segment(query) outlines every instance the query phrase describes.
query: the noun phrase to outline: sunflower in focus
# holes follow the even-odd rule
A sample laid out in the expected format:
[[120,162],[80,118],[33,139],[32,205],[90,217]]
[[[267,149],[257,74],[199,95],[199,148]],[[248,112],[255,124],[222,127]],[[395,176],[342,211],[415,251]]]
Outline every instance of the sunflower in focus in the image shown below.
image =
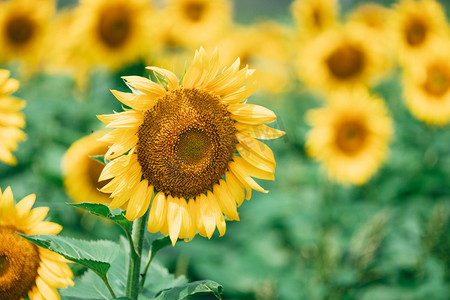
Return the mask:
[[335,26],[338,24],[339,7],[339,2],[336,0],[297,0],[291,4],[291,11],[298,26],[300,27],[301,37],[308,38],[316,36],[325,30]]
[[67,192],[74,201],[79,203],[86,202],[107,204],[111,202],[108,195],[99,191],[107,182],[99,182],[98,180],[104,165],[90,157],[93,156],[104,155],[108,149],[106,144],[97,140],[105,135],[106,131],[99,131],[91,134],[76,141],[67,151],[62,161],[62,165],[64,176],[64,185]]
[[357,24],[353,23],[341,27],[328,30],[304,46],[299,52],[299,77],[310,86],[326,91],[332,91],[339,89],[351,88],[370,85],[386,71],[389,65],[389,61],[384,49],[380,44],[373,41],[370,34],[366,28]]
[[385,105],[382,100],[368,94],[365,89],[357,89],[350,91],[337,92],[332,95],[333,99],[323,108],[311,110],[307,115],[307,120],[313,127],[307,136],[306,147],[307,153],[316,160],[321,162],[328,172],[330,178],[342,183],[363,184],[374,174],[386,158],[388,151],[388,143],[392,134],[392,122]]
[[421,60],[405,69],[403,78],[404,94],[404,99],[408,108],[415,117],[429,124],[440,125],[445,125],[449,123],[450,119],[450,62],[447,57],[450,52],[450,45],[446,42],[442,42],[440,47],[435,48],[426,53]]
[[230,66],[222,70],[217,50],[210,56],[201,48],[195,54],[193,62],[180,81],[171,71],[155,67],[147,67],[158,74],[160,85],[142,77],[130,76],[123,78],[134,93],[113,92],[117,99],[132,109],[119,113],[97,116],[100,120],[108,124],[107,128],[116,128],[101,139],[112,144],[105,156],[110,161],[103,170],[99,180],[112,180],[100,190],[111,194],[112,200],[110,208],[126,206],[126,218],[133,220],[144,215],[150,205],[148,231],[169,234],[173,244],[180,238],[191,240],[197,233],[210,239],[217,226],[220,235],[224,234],[226,228],[224,214],[228,220],[239,220],[236,207],[241,205],[244,199],[250,199],[252,190],[267,193],[252,177],[269,180],[274,180],[275,161],[272,151],[258,139],[274,139],[285,133],[264,125],[276,120],[275,113],[261,106],[241,103],[255,91],[255,83],[251,79],[254,71],[245,67],[239,70],[240,62],[239,58]]
[[241,68],[247,65],[256,69],[255,76],[262,89],[266,92],[273,93],[280,93],[285,92],[290,81],[289,63],[290,51],[286,37],[288,32],[282,25],[272,22],[264,22],[248,27],[236,27],[222,39],[219,44],[223,54],[221,58],[225,64],[231,64],[237,56],[240,58]]
[[26,137],[25,133],[21,130],[25,125],[24,115],[19,111],[25,107],[25,102],[14,97],[10,96],[10,94],[16,91],[19,87],[19,83],[16,79],[9,78],[10,72],[7,70],[0,69],[0,160],[11,165],[15,165],[17,162],[11,151],[15,151],[17,148],[17,143],[24,140]]
[[448,27],[443,9],[439,3],[433,0],[422,0],[418,1],[408,0],[402,0],[396,5],[394,14],[392,20],[391,29],[395,42],[395,48],[399,59],[402,64],[407,64],[410,62],[414,62],[417,58],[422,56],[442,38],[448,35]]
[[73,46],[75,52],[79,50],[79,55],[86,55],[92,64],[104,64],[113,69],[119,68],[127,63],[131,63],[146,55],[149,50],[159,43],[156,32],[156,27],[153,8],[150,1],[144,0],[81,0],[79,6],[75,12],[75,22],[71,25],[72,34],[71,39],[78,42]]
[[31,209],[35,201],[35,195],[31,194],[15,205],[11,188],[7,187],[2,194],[0,189],[0,299],[23,299],[27,296],[30,300],[51,299],[61,299],[56,288],[65,288],[73,285],[72,279],[73,275],[64,258],[58,254],[39,247],[18,235],[17,232],[27,235],[46,234],[54,235],[60,232],[62,228],[59,224],[43,221],[48,212],[49,207],[42,207]]
[[197,47],[201,44],[212,45],[216,38],[222,34],[229,24],[231,20],[231,2],[228,0],[169,0],[163,17],[168,20],[169,24],[170,35],[175,42],[190,46]]
[[23,60],[32,65],[36,65],[45,53],[46,36],[49,22],[55,10],[55,3],[51,0],[13,0],[0,3],[0,49],[0,61],[7,61],[18,58]]

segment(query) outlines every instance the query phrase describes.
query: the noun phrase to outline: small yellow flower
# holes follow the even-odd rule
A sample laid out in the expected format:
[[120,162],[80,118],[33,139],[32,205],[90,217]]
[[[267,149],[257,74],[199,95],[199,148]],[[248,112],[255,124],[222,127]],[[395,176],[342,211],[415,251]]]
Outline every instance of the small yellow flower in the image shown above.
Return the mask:
[[338,24],[339,8],[339,2],[336,0],[295,0],[291,6],[291,11],[300,31],[300,37],[307,39],[316,36],[327,29],[334,27]]
[[45,46],[47,35],[48,26],[55,9],[55,5],[54,1],[48,0],[13,0],[0,3],[0,61],[8,61],[14,59],[22,59],[31,65],[37,65],[40,60],[45,53]]
[[175,42],[196,47],[200,45],[211,45],[222,34],[229,24],[231,20],[231,2],[228,0],[169,0],[163,16],[167,19],[170,33],[170,35]]
[[15,151],[17,148],[17,143],[24,140],[26,137],[25,133],[21,130],[25,125],[24,115],[19,111],[25,107],[25,102],[9,95],[17,90],[19,86],[19,82],[15,79],[9,78],[10,72],[7,70],[0,69],[0,160],[11,165],[15,165],[17,162],[11,151]]
[[181,81],[170,71],[155,67],[147,68],[165,77],[166,83],[157,84],[146,78],[135,76],[124,77],[134,94],[112,91],[118,100],[132,109],[124,112],[98,116],[110,128],[116,128],[99,140],[112,144],[105,156],[111,162],[106,165],[99,180],[112,179],[101,191],[111,193],[111,208],[126,206],[126,216],[130,221],[139,218],[150,208],[148,230],[170,235],[173,244],[180,238],[191,240],[197,233],[210,239],[217,226],[220,235],[225,234],[225,215],[228,220],[239,220],[237,208],[245,198],[250,199],[252,190],[266,192],[252,177],[270,180],[274,179],[275,160],[272,151],[258,139],[274,139],[285,133],[264,125],[276,120],[275,113],[261,106],[241,103],[255,91],[256,85],[251,79],[254,72],[246,67],[239,69],[240,63],[238,58],[229,68],[221,69],[217,50],[210,56],[201,48],[196,52],[192,65],[188,68]]
[[309,155],[323,164],[332,179],[342,183],[363,184],[376,172],[388,154],[388,143],[392,134],[392,122],[384,102],[380,99],[369,95],[367,91],[363,89],[358,90],[337,92],[332,95],[333,99],[329,101],[326,107],[310,111],[307,115],[308,122],[313,126],[307,137],[306,148]]
[[304,46],[299,52],[299,67],[298,74],[301,79],[311,86],[326,91],[335,91],[335,90],[369,86],[377,79],[381,76],[388,66],[388,61],[383,48],[372,40],[370,34],[366,28],[354,23],[345,26],[328,30]]
[[101,163],[91,158],[90,156],[104,155],[108,150],[107,145],[96,140],[107,133],[104,131],[99,131],[91,134],[76,141],[67,151],[63,158],[62,165],[64,176],[64,185],[68,194],[74,201],[79,203],[86,202],[107,204],[111,202],[108,195],[98,191],[109,182],[98,182],[103,166]]
[[59,224],[43,221],[48,212],[49,207],[42,207],[31,209],[35,201],[35,195],[31,194],[15,205],[11,189],[7,187],[4,192],[0,191],[0,299],[23,299],[26,295],[30,300],[51,299],[60,299],[57,289],[73,285],[72,273],[65,259],[60,255],[37,246],[16,234],[18,232],[26,235],[47,234],[54,235],[60,232],[62,228]]
[[423,56],[421,60],[417,60],[414,64],[405,69],[403,80],[404,94],[404,99],[408,108],[415,117],[429,124],[440,125],[445,125],[449,123],[450,119],[450,62],[447,57],[450,52],[450,43],[442,41],[440,47],[431,49]]
[[415,60],[425,54],[430,48],[435,47],[436,42],[448,35],[448,27],[443,9],[439,3],[433,0],[422,0],[418,1],[410,0],[402,0],[396,5],[395,10],[390,27],[394,40],[394,47],[401,64],[405,65],[411,63],[415,63]]

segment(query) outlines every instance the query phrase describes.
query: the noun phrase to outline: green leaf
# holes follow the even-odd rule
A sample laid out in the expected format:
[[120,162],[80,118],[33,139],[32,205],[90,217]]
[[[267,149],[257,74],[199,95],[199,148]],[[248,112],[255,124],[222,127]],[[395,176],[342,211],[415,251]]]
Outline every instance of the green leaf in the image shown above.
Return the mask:
[[84,203],[67,203],[71,206],[87,210],[92,214],[106,218],[114,222],[123,228],[126,232],[131,232],[132,223],[126,219],[124,215],[122,210],[118,209],[114,210],[109,209],[109,207],[103,204],[83,202]]
[[222,299],[220,294],[222,293],[223,287],[219,284],[213,281],[207,280],[199,281],[188,283],[183,285],[160,291],[155,299],[156,300],[173,300],[177,299],[179,300],[184,299],[189,296],[195,295],[208,294],[212,294],[218,299]]
[[114,259],[117,254],[118,249],[118,245],[110,241],[102,240],[104,241],[87,241],[51,235],[40,235],[28,236],[18,233],[18,234],[37,245],[41,247],[57,253],[69,260],[83,265],[97,273],[99,275],[105,277],[111,265],[110,264]]
[[104,165],[106,165],[108,162],[108,160],[105,160],[104,155],[95,155],[93,156],[88,156],[92,159]]

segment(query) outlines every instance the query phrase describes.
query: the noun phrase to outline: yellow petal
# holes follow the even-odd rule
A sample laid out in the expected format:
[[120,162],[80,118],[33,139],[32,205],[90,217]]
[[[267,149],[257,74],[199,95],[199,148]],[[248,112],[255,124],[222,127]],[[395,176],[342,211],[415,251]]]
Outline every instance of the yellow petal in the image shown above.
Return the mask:
[[243,167],[233,161],[229,163],[229,168],[230,170],[236,177],[241,183],[246,184],[251,188],[258,191],[265,193],[269,192],[265,190],[261,187],[261,186],[254,181]]
[[124,79],[127,85],[128,85],[134,88],[147,95],[157,98],[164,96],[166,93],[165,89],[160,85],[146,78],[138,76],[123,76],[122,79]]
[[245,104],[239,103],[241,104],[232,104],[227,107],[228,111],[231,113],[231,117],[235,120],[242,123],[253,125],[257,125],[265,123],[270,123],[276,120],[276,115],[270,110],[262,106],[251,104]]
[[247,151],[271,163],[275,166],[276,162],[272,151],[269,147],[262,142],[255,139],[251,137],[238,132],[236,136],[241,146]]
[[127,208],[125,216],[130,222],[142,216],[148,208],[149,202],[147,198],[148,184],[148,180],[144,180],[139,182],[130,199]]
[[159,192],[153,199],[149,216],[148,225],[148,231],[152,233],[156,233],[156,232],[160,231],[163,226],[166,219],[167,210],[166,207],[166,198],[164,194],[165,193]]
[[236,124],[235,122],[235,127],[240,133],[251,136],[251,137],[261,139],[275,139],[284,135],[285,133],[286,132],[273,128],[269,127],[263,124],[257,125],[251,125],[237,122]]
[[240,206],[245,198],[245,194],[244,190],[239,181],[231,172],[227,172],[225,175],[228,190],[236,202],[238,207]]
[[41,294],[45,296],[45,299],[50,300],[59,300],[60,298],[59,294],[56,290],[55,288],[54,288],[46,282],[40,277],[37,277],[36,282],[36,284]]
[[251,82],[244,86],[243,86],[236,91],[225,96],[220,99],[221,102],[225,104],[236,104],[244,101],[257,90],[259,84],[255,81],[251,81]]
[[178,83],[178,79],[176,75],[172,72],[168,70],[156,67],[147,67],[145,68],[156,72],[164,76],[168,84],[169,89],[174,89],[178,88],[179,84]]
[[167,202],[168,208],[167,215],[169,234],[173,246],[174,246],[178,239],[182,223],[182,213],[180,207],[179,198],[174,198],[170,196],[167,197]]
[[55,235],[59,233],[62,229],[62,226],[56,223],[50,222],[40,222],[40,223],[35,226],[34,226],[28,230],[27,234],[31,235],[40,234],[46,234]]
[[235,156],[233,159],[246,173],[253,177],[266,180],[274,180],[274,171],[267,171],[260,168],[250,163],[246,160],[240,157]]
[[[214,232],[216,225],[216,220],[213,209],[212,208],[210,204],[210,201],[206,195],[202,194],[197,198],[198,211],[200,213],[199,218],[199,220],[205,230],[206,236],[210,239],[212,236]],[[199,232],[200,234],[200,229]]]
[[228,220],[235,220],[239,221],[239,216],[237,212],[236,202],[232,197],[227,187],[227,186],[226,182],[222,179],[220,179],[219,184],[216,184],[213,189],[215,198],[218,202],[219,205],[224,214],[226,215]]
[[35,194],[31,194],[25,197],[16,205],[17,215],[21,218],[29,214],[30,210],[35,202],[36,196]]

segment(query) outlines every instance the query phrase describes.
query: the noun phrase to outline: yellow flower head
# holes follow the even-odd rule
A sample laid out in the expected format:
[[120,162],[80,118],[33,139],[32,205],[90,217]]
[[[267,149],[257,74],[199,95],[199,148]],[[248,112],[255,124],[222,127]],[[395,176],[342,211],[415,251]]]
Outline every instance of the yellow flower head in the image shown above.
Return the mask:
[[197,47],[201,44],[211,44],[227,27],[231,20],[231,2],[228,0],[169,0],[165,12],[164,16],[167,20],[169,24],[170,35],[175,42]]
[[333,27],[338,24],[339,6],[339,2],[336,0],[297,0],[291,4],[291,11],[296,22],[300,28],[300,33],[303,38],[310,38],[316,36],[325,30]]
[[234,61],[236,57],[240,57],[241,68],[247,65],[256,69],[255,76],[262,89],[266,92],[275,93],[280,93],[285,92],[289,83],[290,79],[289,65],[290,61],[290,50],[288,44],[286,30],[282,25],[272,22],[264,22],[248,27],[235,27],[233,31],[226,35],[219,44],[221,49],[223,63],[230,64]]
[[285,133],[264,125],[277,119],[273,112],[261,106],[243,103],[256,89],[255,82],[250,81],[254,71],[245,67],[239,70],[240,62],[238,58],[231,66],[221,70],[217,49],[210,57],[202,48],[196,52],[193,62],[179,82],[175,74],[167,70],[155,67],[147,67],[165,78],[159,85],[148,79],[136,76],[123,77],[134,93],[113,92],[120,102],[132,108],[124,112],[98,116],[110,128],[116,128],[99,140],[113,144],[104,157],[112,161],[106,165],[99,180],[113,179],[101,191],[111,193],[112,200],[110,208],[126,206],[126,218],[133,220],[143,215],[151,205],[147,230],[170,235],[173,245],[178,238],[192,239],[197,231],[201,235],[210,238],[217,227],[221,236],[225,233],[225,215],[228,220],[239,220],[236,208],[245,198],[250,199],[252,190],[267,192],[250,176],[268,180],[274,180],[275,161],[272,151],[256,138],[273,139]]
[[73,34],[71,38],[78,43],[72,46],[75,47],[75,51],[79,51],[79,55],[86,55],[92,64],[105,64],[114,70],[128,63],[133,62],[147,53],[152,46],[159,43],[156,37],[156,27],[153,9],[150,1],[144,0],[82,0],[79,6],[75,12],[75,21],[72,26]]
[[339,92],[332,95],[333,99],[323,108],[312,110],[306,116],[313,128],[309,133],[307,138],[306,147],[308,154],[316,160],[321,162],[327,170],[330,177],[334,180],[344,183],[363,184],[375,173],[387,156],[389,142],[392,132],[392,122],[384,103],[382,100],[369,95],[367,91],[363,89]]
[[24,140],[26,137],[25,133],[21,130],[25,125],[24,115],[19,111],[25,107],[25,102],[9,95],[18,89],[19,83],[17,80],[9,78],[10,72],[7,70],[0,69],[0,161],[13,165],[16,164],[16,160],[11,151],[17,150],[17,143]]
[[433,0],[422,0],[418,1],[410,0],[403,0],[396,6],[390,27],[394,38],[394,45],[399,59],[402,64],[407,64],[416,60],[429,50],[440,39],[448,34],[448,28],[444,12],[440,4]]
[[0,3],[0,61],[6,61],[17,58],[22,59],[31,64],[37,64],[44,53],[45,42],[47,30],[50,19],[53,14],[55,7],[54,1],[50,0],[13,0]]
[[99,192],[100,189],[108,182],[98,182],[103,166],[101,163],[91,158],[90,156],[104,155],[108,149],[106,144],[96,140],[102,136],[107,132],[103,131],[99,131],[91,134],[78,140],[68,149],[62,161],[62,165],[64,176],[64,185],[68,194],[73,200],[79,203],[85,202],[104,203],[110,203],[110,198],[104,193]]
[[[386,36],[390,29],[389,26],[388,21],[391,17],[392,13],[391,9],[381,5],[374,3],[366,3],[359,6],[348,15],[347,20],[350,22],[355,22],[364,26],[369,30],[380,43],[385,41]],[[390,45],[384,45],[389,47]]]
[[31,209],[35,201],[35,195],[31,194],[15,205],[11,189],[7,187],[4,192],[0,191],[0,293],[1,299],[23,299],[26,295],[30,300],[49,299],[60,299],[57,289],[73,285],[72,279],[73,275],[64,258],[58,254],[37,246],[16,234],[18,232],[26,235],[47,234],[54,235],[60,232],[62,228],[59,224],[43,221],[48,212],[49,207],[42,207]]
[[448,124],[450,120],[450,62],[447,57],[450,52],[450,44],[447,42],[442,42],[440,48],[433,48],[414,64],[405,69],[403,81],[404,91],[404,99],[408,108],[415,117],[429,124],[442,125]]
[[304,46],[299,53],[299,77],[309,85],[325,91],[333,91],[337,89],[345,89],[370,85],[376,79],[386,70],[388,63],[384,50],[379,43],[375,43],[365,27],[353,23],[346,26],[328,30]]

